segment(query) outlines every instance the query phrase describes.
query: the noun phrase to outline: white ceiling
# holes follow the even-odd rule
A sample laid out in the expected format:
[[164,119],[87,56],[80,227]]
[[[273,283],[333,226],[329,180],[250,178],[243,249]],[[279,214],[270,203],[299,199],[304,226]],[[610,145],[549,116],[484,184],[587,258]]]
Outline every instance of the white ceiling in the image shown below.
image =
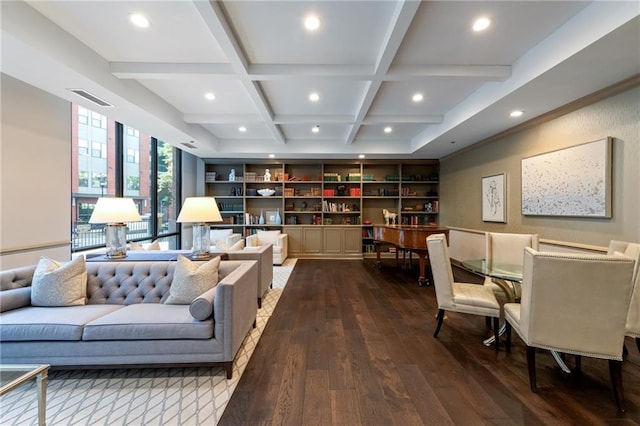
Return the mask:
[[[293,1],[27,1],[2,1],[2,72],[97,111],[204,158],[263,158],[272,153],[278,158],[352,158],[363,153],[369,158],[439,158],[581,97],[640,73],[640,1],[401,1],[391,0]],[[111,108],[97,107],[69,92],[68,88],[81,88],[115,105]],[[152,24],[146,31],[132,26],[127,19],[132,12],[144,13]],[[303,17],[314,12],[321,20],[321,28],[312,34],[303,28]],[[488,16],[493,24],[483,33],[473,33],[471,23],[479,16]],[[512,109],[524,109],[524,115],[516,120],[508,115]],[[425,94],[422,103],[410,101],[416,91]],[[312,91],[321,95],[317,104],[307,100]],[[214,92],[216,100],[205,100],[205,92]],[[392,133],[383,133],[385,126],[392,126]],[[310,132],[318,124],[320,132]]]

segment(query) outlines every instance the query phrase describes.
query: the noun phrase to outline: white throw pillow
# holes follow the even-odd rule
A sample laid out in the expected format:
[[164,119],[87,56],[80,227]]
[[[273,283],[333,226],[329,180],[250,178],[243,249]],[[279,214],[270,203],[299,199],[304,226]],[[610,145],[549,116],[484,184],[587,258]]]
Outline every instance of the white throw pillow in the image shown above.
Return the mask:
[[194,262],[182,255],[179,255],[177,260],[172,283],[170,289],[170,295],[164,303],[169,304],[190,304],[199,296],[217,285],[218,281],[218,273],[221,257],[217,256],[203,264],[199,264]]
[[46,257],[41,258],[34,272],[31,288],[31,304],[35,306],[52,307],[86,305],[87,273],[85,259],[82,255],[68,262],[58,262]]
[[145,245],[144,246],[132,241],[129,244],[130,250],[135,251],[147,250],[148,251],[161,250],[160,244],[158,240],[155,240],[151,243],[149,243]]
[[245,240],[243,239],[241,239],[238,241],[230,247],[229,247],[228,251],[243,250],[245,246]]

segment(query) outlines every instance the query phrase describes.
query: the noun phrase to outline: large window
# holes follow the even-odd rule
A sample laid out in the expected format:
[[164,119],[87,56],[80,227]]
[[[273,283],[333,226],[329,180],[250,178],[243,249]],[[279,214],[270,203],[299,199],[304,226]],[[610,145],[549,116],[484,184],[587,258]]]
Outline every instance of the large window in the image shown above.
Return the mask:
[[170,145],[127,125],[118,123],[98,113],[73,104],[73,133],[74,157],[72,161],[74,184],[72,196],[72,252],[102,248],[104,244],[103,225],[88,223],[98,198],[104,196],[121,196],[133,198],[143,221],[128,224],[127,238],[132,241],[147,242],[157,239],[168,242],[169,248],[179,248],[179,230],[175,221],[177,214],[174,199],[179,199],[180,177],[179,150]]

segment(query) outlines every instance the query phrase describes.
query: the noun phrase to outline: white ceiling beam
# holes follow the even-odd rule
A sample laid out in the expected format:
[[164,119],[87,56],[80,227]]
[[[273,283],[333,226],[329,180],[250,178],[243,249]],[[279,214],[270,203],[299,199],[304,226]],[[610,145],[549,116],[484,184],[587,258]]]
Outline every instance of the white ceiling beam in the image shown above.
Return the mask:
[[371,65],[358,65],[308,64],[253,64],[249,66],[249,76],[256,80],[266,80],[287,79],[295,77],[329,77],[333,78],[338,77],[342,77],[353,80],[366,79],[372,78],[374,74],[374,67]]
[[243,123],[263,123],[264,119],[260,115],[242,114],[184,114],[183,117],[184,121],[188,123],[207,124],[236,124],[240,122]]
[[306,115],[276,115],[274,118],[274,122],[278,124],[287,124],[310,123],[314,124],[323,123],[328,123],[351,124],[355,121],[353,115],[316,115],[312,116]]
[[370,108],[373,101],[380,87],[384,77],[389,69],[393,60],[420,5],[420,1],[407,0],[399,3],[396,8],[392,17],[390,27],[381,48],[375,69],[374,78],[368,86],[358,108],[355,123],[350,132],[345,142],[348,144],[352,144],[358,132],[360,126]]
[[141,62],[109,62],[110,72],[115,76],[122,79],[170,79],[188,76],[202,75],[211,76],[218,76],[226,78],[236,78],[231,64],[225,63],[163,63]]
[[411,124],[438,124],[443,122],[444,117],[441,115],[372,115],[368,115],[361,123],[366,125],[383,124],[402,124],[406,123]]
[[273,113],[260,87],[251,80],[248,73],[248,62],[246,55],[238,41],[235,37],[233,30],[227,21],[225,14],[220,5],[217,1],[209,1],[193,0],[194,5],[202,17],[207,26],[230,62],[232,67],[239,77],[244,86],[264,120],[275,139],[280,143],[285,144],[285,138],[280,128],[272,121]]
[[499,81],[507,79],[511,76],[511,66],[505,65],[448,65],[395,65],[390,68],[384,79],[388,81],[399,80],[405,80],[409,78],[438,77],[477,77],[486,79]]

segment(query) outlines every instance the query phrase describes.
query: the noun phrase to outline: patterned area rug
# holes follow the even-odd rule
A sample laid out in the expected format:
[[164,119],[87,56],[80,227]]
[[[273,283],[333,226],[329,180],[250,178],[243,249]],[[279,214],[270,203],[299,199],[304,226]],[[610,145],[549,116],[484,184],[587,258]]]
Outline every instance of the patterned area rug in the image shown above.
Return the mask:
[[[56,371],[50,371],[47,389],[47,425],[215,425],[220,418],[251,356],[293,270],[297,259],[287,259],[281,267],[274,267],[273,289],[269,290],[257,315],[257,327],[250,332],[239,351],[234,364],[233,379],[227,381],[222,367],[206,368],[185,368]],[[34,380],[0,398],[0,425],[37,425],[37,394]]]

